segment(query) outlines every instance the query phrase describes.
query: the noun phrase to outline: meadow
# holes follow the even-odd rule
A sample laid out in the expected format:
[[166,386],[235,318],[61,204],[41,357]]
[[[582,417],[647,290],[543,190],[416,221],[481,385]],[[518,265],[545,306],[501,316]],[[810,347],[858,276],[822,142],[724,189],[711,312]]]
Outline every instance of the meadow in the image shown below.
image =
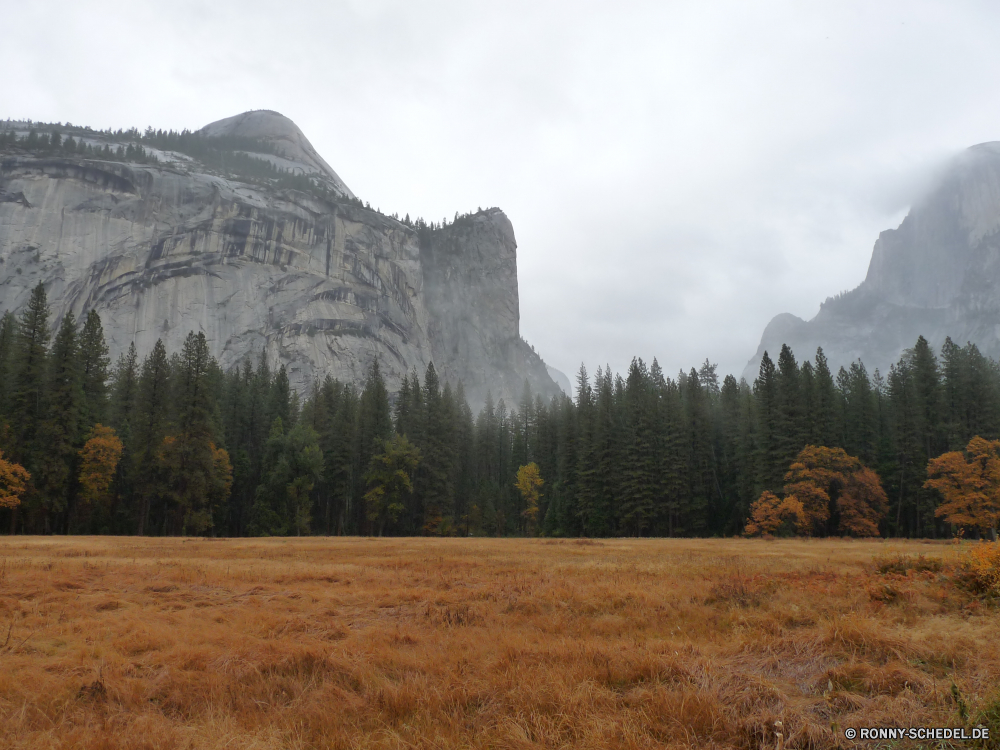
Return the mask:
[[[1000,636],[996,606],[960,586],[958,559],[973,543],[825,540],[604,540],[364,538],[201,539],[2,537],[0,549],[0,747],[110,749],[255,748],[852,748],[844,729],[873,726],[997,726],[1000,709]],[[906,743],[859,743],[864,747],[916,747]]]

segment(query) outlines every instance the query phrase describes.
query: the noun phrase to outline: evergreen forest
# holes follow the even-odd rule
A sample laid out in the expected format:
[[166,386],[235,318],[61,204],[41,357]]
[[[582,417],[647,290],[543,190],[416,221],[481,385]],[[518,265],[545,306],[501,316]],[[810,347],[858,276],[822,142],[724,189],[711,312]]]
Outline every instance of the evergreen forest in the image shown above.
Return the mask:
[[800,363],[786,345],[774,360],[765,353],[755,382],[719,377],[711,362],[672,376],[636,357],[625,376],[600,368],[591,376],[581,365],[574,399],[561,393],[547,401],[525,388],[516,404],[492,399],[475,415],[460,385],[440,381],[433,364],[406,377],[398,393],[389,394],[376,361],[360,387],[328,377],[301,396],[292,390],[286,373],[260,355],[225,373],[211,354],[204,334],[190,333],[180,352],[168,352],[160,342],[141,358],[133,346],[112,364],[96,312],[77,320],[69,313],[55,327],[41,284],[19,316],[8,312],[0,320],[0,467],[0,527],[12,533],[72,533],[234,536],[256,535],[729,536],[744,532],[753,502],[765,492],[781,492],[789,467],[806,445],[841,449],[876,472],[888,504],[877,530],[884,536],[941,537],[954,531],[935,512],[943,498],[926,484],[928,461],[964,447],[973,437],[1000,438],[1000,367],[971,344],[961,347],[948,340],[938,353],[921,337],[886,374],[868,372],[860,361],[833,374],[821,349]]

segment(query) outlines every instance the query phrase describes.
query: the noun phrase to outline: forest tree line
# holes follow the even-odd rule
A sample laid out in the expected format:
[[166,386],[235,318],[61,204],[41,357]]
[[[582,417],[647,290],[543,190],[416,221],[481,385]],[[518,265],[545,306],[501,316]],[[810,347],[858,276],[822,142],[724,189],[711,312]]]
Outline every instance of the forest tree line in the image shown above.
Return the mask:
[[[433,365],[405,377],[398,393],[390,396],[376,362],[360,387],[327,377],[300,400],[283,368],[272,369],[262,354],[225,373],[213,357],[203,334],[190,333],[180,352],[167,352],[161,341],[141,360],[133,345],[112,365],[98,315],[91,311],[81,323],[68,313],[53,331],[44,289],[40,283],[22,313],[0,318],[0,446],[4,461],[21,467],[30,475],[17,506],[0,509],[0,523],[12,533],[208,534],[224,536],[330,534],[624,536],[711,536],[743,533],[753,504],[764,492],[781,493],[789,466],[806,446],[839,448],[876,472],[888,505],[878,531],[886,536],[946,536],[952,529],[934,514],[943,498],[925,485],[929,460],[964,447],[975,436],[1000,437],[1000,367],[972,346],[946,342],[937,355],[922,336],[884,376],[858,362],[833,374],[822,351],[800,364],[785,345],[774,362],[765,352],[754,384],[727,375],[721,382],[710,362],[672,377],[636,358],[624,377],[601,368],[591,377],[581,365],[574,399],[562,393],[546,401],[526,387],[516,405],[491,399],[474,415],[460,386],[440,381]],[[525,467],[538,467],[527,493]],[[391,483],[397,464],[407,481]]]

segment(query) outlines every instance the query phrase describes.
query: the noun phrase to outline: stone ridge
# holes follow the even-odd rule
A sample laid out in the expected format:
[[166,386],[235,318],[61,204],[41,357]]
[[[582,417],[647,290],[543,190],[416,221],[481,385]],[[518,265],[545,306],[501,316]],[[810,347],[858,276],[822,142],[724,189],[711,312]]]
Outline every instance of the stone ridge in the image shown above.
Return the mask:
[[807,322],[787,313],[774,317],[765,330],[756,353],[742,373],[750,383],[756,377],[764,350],[775,360],[783,342],[789,344],[799,361],[814,356],[817,346],[822,346],[834,371],[860,358],[870,372],[877,368],[884,373],[921,334],[937,349],[949,335],[959,346],[971,341],[992,358],[1000,357],[1000,142],[989,142],[968,148],[954,159],[928,194],[916,203],[897,229],[883,230],[875,244],[866,278],[856,289],[825,301],[816,317]]

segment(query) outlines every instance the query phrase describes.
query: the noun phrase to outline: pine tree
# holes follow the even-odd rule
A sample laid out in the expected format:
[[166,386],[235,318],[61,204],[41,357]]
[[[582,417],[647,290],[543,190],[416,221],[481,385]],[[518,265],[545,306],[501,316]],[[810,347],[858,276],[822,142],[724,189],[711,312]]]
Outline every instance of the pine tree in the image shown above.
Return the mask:
[[680,388],[676,382],[668,378],[657,383],[663,410],[663,436],[660,451],[662,469],[660,490],[663,501],[658,513],[659,526],[666,535],[671,537],[685,534],[689,503],[689,467],[687,445],[688,428]]
[[324,458],[324,482],[330,495],[330,506],[327,513],[327,526],[331,533],[347,534],[350,520],[348,516],[354,484],[353,472],[358,420],[358,397],[353,386],[346,386],[328,377],[324,384],[328,413],[329,431],[320,435],[320,444]]
[[689,488],[687,502],[683,512],[684,523],[689,532],[699,533],[704,530],[709,515],[717,517],[722,499],[718,488],[712,439],[712,429],[707,400],[708,396],[702,389],[698,372],[692,368],[682,383],[681,395],[685,408],[685,419],[687,430],[687,451]]
[[270,390],[267,407],[267,414],[271,420],[278,418],[290,429],[294,425],[295,415],[292,406],[293,396],[285,367],[281,365],[274,377]]
[[843,380],[838,376],[843,406],[843,436],[841,444],[850,455],[858,456],[864,464],[873,464],[876,457],[876,438],[877,420],[875,408],[876,402],[868,375],[863,363],[858,361],[851,364],[849,371],[844,371]]
[[634,358],[630,366],[625,390],[626,410],[626,453],[627,461],[621,508],[621,529],[630,535],[641,536],[648,530],[652,520],[658,492],[657,450],[655,430],[655,423],[658,413],[656,394],[651,385],[649,373],[641,359]]
[[259,536],[284,535],[293,534],[301,536],[310,532],[312,520],[311,492],[322,478],[323,460],[318,434],[308,424],[300,423],[286,433],[281,418],[275,417],[265,451],[264,479],[257,488],[248,526],[249,533]]
[[394,524],[404,509],[403,496],[413,491],[412,477],[420,462],[420,451],[409,442],[405,436],[396,434],[391,440],[381,440],[379,451],[373,456],[366,478],[368,489],[365,494],[367,520],[376,526],[379,537],[383,533],[386,523]]
[[405,373],[400,388],[397,394],[394,411],[394,425],[396,433],[402,435],[409,435],[412,430],[410,423],[411,417],[411,391],[409,375]]
[[84,427],[88,429],[96,423],[107,422],[109,365],[110,360],[101,322],[100,317],[96,311],[92,310],[88,313],[80,338],[80,365],[83,391],[82,420]]
[[18,321],[14,344],[12,367],[13,373],[11,415],[10,421],[15,435],[10,457],[31,472],[36,471],[36,459],[40,447],[37,442],[38,429],[43,417],[43,397],[46,380],[46,365],[50,334],[48,325],[49,311],[44,287],[40,282],[34,289],[27,305]]
[[578,448],[577,453],[575,509],[582,532],[591,533],[592,524],[590,520],[598,503],[600,477],[597,469],[598,449],[596,437],[596,415],[594,393],[590,384],[586,369],[582,363],[577,376],[577,398],[576,407]]
[[416,475],[415,490],[421,502],[422,517],[419,526],[425,533],[440,533],[452,506],[452,493],[451,476],[454,454],[450,403],[446,403],[439,388],[439,383],[434,364],[430,363],[425,374],[423,396],[426,416],[424,441],[418,446],[422,457]]
[[498,443],[495,408],[492,392],[488,390],[484,405],[476,419],[475,428],[475,466],[476,482],[474,499],[469,510],[470,526],[477,535],[496,532],[496,517],[498,497],[497,459],[498,453]]
[[723,383],[720,396],[720,409],[721,429],[720,472],[726,506],[723,510],[723,531],[727,534],[739,533],[753,501],[754,490],[751,422],[752,408],[752,397],[744,380],[742,389],[732,375],[727,375]]
[[813,412],[811,421],[813,426],[812,444],[826,446],[834,446],[836,442],[836,391],[833,378],[825,354],[820,346],[815,354],[814,385],[812,402]]
[[228,497],[232,482],[231,467],[227,452],[217,446],[214,406],[217,402],[217,366],[209,351],[205,334],[189,332],[176,366],[174,396],[176,400],[176,417],[171,432],[164,440],[159,452],[160,465],[164,473],[164,492],[168,502],[164,524],[169,533],[202,534],[213,527],[215,510]]
[[351,524],[356,533],[367,526],[363,497],[364,491],[363,477],[382,441],[389,439],[393,430],[388,393],[376,358],[370,367],[358,407],[358,414],[356,468],[352,471],[355,482],[352,495],[352,507],[348,512],[351,517]]
[[154,500],[159,500],[162,494],[158,451],[166,434],[171,401],[170,388],[170,369],[165,348],[161,340],[157,340],[150,354],[144,359],[138,383],[136,412],[132,427],[133,441],[131,449],[126,446],[132,458],[132,485],[136,494],[136,534],[143,535],[150,530],[150,514]]
[[801,363],[799,374],[799,382],[801,398],[802,416],[802,433],[803,445],[814,440],[817,431],[815,402],[816,386],[816,380],[815,369],[811,361],[806,360]]
[[[70,507],[77,472],[78,452],[82,444],[83,428],[82,415],[84,403],[83,381],[80,366],[80,349],[79,334],[74,316],[70,311],[62,320],[49,357],[46,415],[40,427],[40,437],[46,450],[39,460],[35,482],[40,494],[46,533],[50,531],[56,515],[62,516]],[[64,516],[59,519],[60,526],[65,531],[67,520]]]
[[475,486],[475,447],[474,443],[475,429],[474,419],[466,398],[463,384],[459,382],[454,396],[455,410],[453,420],[453,431],[455,451],[455,458],[453,472],[454,502],[454,519],[458,534],[465,536],[470,536],[470,513],[469,501],[473,494]]
[[554,397],[550,408],[555,444],[555,481],[550,483],[549,500],[542,524],[543,531],[548,535],[561,536],[572,536],[579,533],[578,487],[579,449],[578,413],[569,395],[561,394]]
[[[11,405],[11,396],[13,369],[17,331],[17,320],[11,312],[5,311],[0,321],[0,426],[5,422],[10,413]],[[0,445],[0,448],[9,449],[7,445]]]
[[777,491],[781,487],[783,474],[786,467],[779,445],[778,398],[776,370],[772,361],[765,350],[762,358],[757,379],[754,384],[754,391],[757,421],[757,438],[756,453],[758,464],[758,484],[764,490]]
[[139,371],[138,354],[133,341],[125,353],[120,354],[111,375],[110,402],[110,419],[111,425],[121,437],[126,444],[130,441],[131,425],[135,415],[138,394],[139,380]]
[[516,530],[518,521],[513,501],[513,486],[514,476],[511,452],[511,420],[504,399],[500,398],[497,404],[495,415],[496,455],[496,484],[494,492],[495,526],[498,535],[508,535]]
[[519,466],[533,462],[536,437],[536,417],[534,409],[534,402],[531,387],[526,377],[523,382],[521,398],[518,407],[518,414],[520,419],[519,432],[521,439],[515,448],[514,461]]
[[[925,338],[920,336],[912,350],[905,353],[910,362],[913,384],[916,414],[916,423],[921,449],[918,465],[925,466],[930,458],[943,452],[946,447],[942,422],[943,405],[940,375],[937,358]],[[936,536],[937,523],[934,514],[936,498],[920,484],[916,494],[916,535]]]
[[582,453],[583,463],[580,473],[580,490],[578,494],[578,508],[584,533],[590,536],[606,536],[613,533],[615,519],[614,488],[620,485],[616,480],[621,467],[618,461],[619,436],[616,423],[614,383],[611,373],[598,368],[596,375],[589,420],[589,432],[586,450]]
[[775,407],[776,411],[774,422],[776,432],[775,437],[776,460],[779,466],[787,467],[809,439],[806,430],[807,418],[804,412],[804,403],[799,369],[793,353],[787,345],[783,343],[779,356],[775,375],[776,393]]
[[117,463],[112,492],[113,499],[121,498],[125,503],[116,505],[111,511],[117,515],[110,522],[117,533],[128,530],[130,534],[134,527],[134,520],[137,510],[131,503],[135,496],[134,477],[132,473],[134,441],[133,426],[137,410],[139,383],[138,354],[133,341],[126,352],[120,355],[112,371],[109,392],[108,412],[110,425],[123,445],[122,455]]

